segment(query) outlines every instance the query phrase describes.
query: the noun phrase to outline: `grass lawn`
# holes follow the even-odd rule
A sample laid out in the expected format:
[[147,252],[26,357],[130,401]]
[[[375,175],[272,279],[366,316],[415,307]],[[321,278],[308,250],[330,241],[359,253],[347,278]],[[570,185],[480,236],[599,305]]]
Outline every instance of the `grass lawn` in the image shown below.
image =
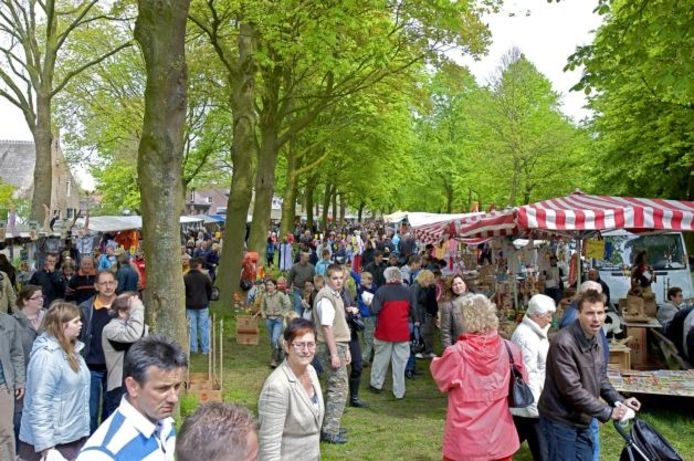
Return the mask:
[[[412,461],[441,459],[441,445],[447,402],[446,396],[438,392],[428,372],[429,361],[417,360],[417,370],[422,373],[414,380],[407,380],[407,394],[404,400],[397,402],[389,391],[376,395],[367,390],[370,368],[366,368],[362,377],[361,397],[371,405],[368,409],[347,408],[342,423],[348,430],[349,443],[342,445],[322,444],[321,451],[323,460],[374,460],[383,461],[408,460]],[[257,408],[257,400],[264,381],[271,371],[268,365],[270,360],[269,346],[265,329],[261,325],[261,342],[259,346],[240,346],[235,343],[232,315],[225,315],[224,400],[246,405],[255,412]],[[656,427],[676,448],[685,460],[694,460],[694,401],[690,399],[645,399],[641,416]],[[601,427],[601,460],[617,460],[625,443],[610,423]],[[193,356],[192,361],[192,371],[206,371],[206,361],[200,356]],[[183,417],[195,408],[196,402],[189,397],[184,397],[181,410]],[[525,443],[513,460],[532,460],[530,453]],[[384,386],[387,391],[391,389],[389,378]]]

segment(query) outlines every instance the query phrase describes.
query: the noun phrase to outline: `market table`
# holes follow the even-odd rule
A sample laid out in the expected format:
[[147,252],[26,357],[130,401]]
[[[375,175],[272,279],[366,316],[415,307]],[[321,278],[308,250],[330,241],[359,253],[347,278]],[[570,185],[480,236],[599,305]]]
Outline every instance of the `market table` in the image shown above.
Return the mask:
[[637,370],[621,371],[615,367],[608,367],[608,378],[613,386],[618,391],[628,393],[648,394],[674,396],[694,397],[694,370],[647,370],[639,371]]

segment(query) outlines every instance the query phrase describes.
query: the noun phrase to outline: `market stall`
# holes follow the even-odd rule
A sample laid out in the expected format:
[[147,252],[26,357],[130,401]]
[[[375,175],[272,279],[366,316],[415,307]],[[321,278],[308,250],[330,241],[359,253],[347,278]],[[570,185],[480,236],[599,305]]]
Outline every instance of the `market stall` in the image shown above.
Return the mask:
[[[591,195],[578,191],[567,196],[480,215],[462,217],[424,227],[419,231],[434,239],[445,233],[462,238],[492,238],[503,241],[505,236],[526,236],[533,240],[548,238],[566,241],[573,239],[576,245],[573,260],[576,264],[571,268],[573,280],[580,280],[580,255],[584,254],[582,246],[585,239],[600,238],[603,231],[622,229],[634,233],[680,231],[694,231],[694,202],[671,200]],[[642,323],[629,327],[633,343],[626,347],[632,350],[631,357],[631,366],[647,366],[651,364],[645,356],[647,338],[654,336],[647,331],[653,321],[646,311]],[[509,260],[511,274],[517,274],[518,265]],[[518,254],[510,250],[510,260],[517,259]],[[522,283],[521,289],[531,288],[526,283]],[[596,245],[599,251],[602,246]],[[535,290],[541,291],[538,285]]]

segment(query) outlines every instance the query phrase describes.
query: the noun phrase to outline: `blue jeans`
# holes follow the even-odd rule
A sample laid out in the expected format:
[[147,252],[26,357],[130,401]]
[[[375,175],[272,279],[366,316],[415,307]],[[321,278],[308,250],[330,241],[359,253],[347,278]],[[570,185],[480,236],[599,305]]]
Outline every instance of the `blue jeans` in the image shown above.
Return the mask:
[[266,319],[266,324],[268,332],[270,339],[271,348],[276,349],[280,347],[279,342],[282,332],[283,321],[281,317],[277,317],[275,318],[270,318]]
[[593,443],[593,434],[591,428],[580,428],[545,418],[540,417],[540,424],[547,443],[549,461],[592,461],[594,448]]
[[200,347],[203,354],[209,354],[209,308],[197,309],[186,308],[186,313],[189,325],[190,345],[190,353],[198,353],[198,334],[200,338]]
[[300,318],[301,317],[303,316],[304,308],[302,302],[302,290],[298,288],[294,287],[292,290],[293,296],[294,309]]
[[90,370],[90,375],[91,379],[90,384],[89,407],[90,419],[90,434],[95,432],[99,424],[99,414],[104,414],[102,400],[106,393],[107,381],[107,374],[106,370],[100,371]]
[[599,432],[599,423],[597,419],[593,418],[589,427],[593,444],[593,461],[600,461],[600,455]]

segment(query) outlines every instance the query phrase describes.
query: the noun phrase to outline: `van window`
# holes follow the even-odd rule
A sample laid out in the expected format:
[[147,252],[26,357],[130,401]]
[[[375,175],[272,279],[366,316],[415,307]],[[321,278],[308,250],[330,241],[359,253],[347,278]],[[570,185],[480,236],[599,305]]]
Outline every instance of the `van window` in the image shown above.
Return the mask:
[[595,260],[595,267],[602,271],[621,270],[631,268],[637,255],[640,251],[645,250],[647,255],[648,263],[654,270],[681,269],[686,268],[683,244],[681,234],[658,234],[639,236],[629,235],[605,237],[605,254],[603,260]]

